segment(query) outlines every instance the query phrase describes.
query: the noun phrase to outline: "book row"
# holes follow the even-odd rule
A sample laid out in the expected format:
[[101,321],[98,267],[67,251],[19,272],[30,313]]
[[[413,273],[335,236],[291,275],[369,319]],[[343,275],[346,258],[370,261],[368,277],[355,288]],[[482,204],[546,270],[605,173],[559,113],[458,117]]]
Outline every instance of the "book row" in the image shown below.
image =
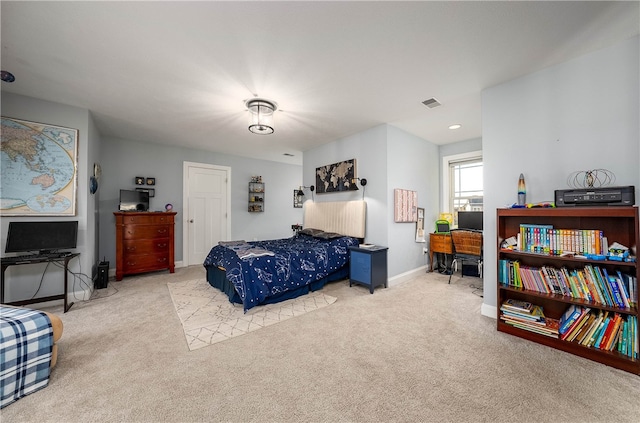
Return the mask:
[[635,359],[639,358],[637,316],[599,310],[592,310],[586,307],[571,305],[559,319],[545,317],[542,307],[528,302],[508,299],[500,307],[500,317],[505,323],[518,328],[554,338],[605,351],[616,351],[624,355]]
[[517,261],[499,259],[498,281],[501,285],[524,289],[536,292],[556,294],[592,302],[596,304],[627,309],[636,308],[638,304],[637,280],[636,276],[625,274],[618,270],[614,273],[609,273],[606,268],[588,264],[582,269],[569,270],[565,267],[559,269],[549,266],[535,267],[522,265]]
[[560,319],[559,335],[560,339],[581,344],[581,345],[607,351],[616,351],[635,359],[639,357],[638,348],[637,316],[627,315],[600,310],[594,311],[586,307],[571,305]]
[[588,254],[599,255],[606,255],[608,248],[608,244],[602,230],[568,229],[556,229],[551,225],[520,224],[520,231],[518,235],[518,248],[520,251],[550,255],[561,255],[569,252],[584,255]]

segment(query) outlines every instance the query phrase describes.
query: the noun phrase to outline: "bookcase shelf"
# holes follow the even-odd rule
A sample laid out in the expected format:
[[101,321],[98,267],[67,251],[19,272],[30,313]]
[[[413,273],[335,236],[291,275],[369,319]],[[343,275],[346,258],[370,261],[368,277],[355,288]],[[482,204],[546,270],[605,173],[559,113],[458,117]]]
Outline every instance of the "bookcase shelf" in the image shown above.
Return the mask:
[[[527,252],[502,248],[503,241],[520,233],[520,225],[551,225],[555,228],[587,230],[601,230],[610,244],[617,242],[630,248],[632,255],[636,255],[640,233],[638,207],[577,207],[573,208],[503,209],[497,209],[497,261],[499,280],[501,269],[501,260],[507,260],[533,268],[549,267],[557,269],[564,268],[570,271],[583,269],[587,266],[599,267],[614,275],[618,271],[636,278],[640,275],[638,262],[631,262],[608,260],[597,260]],[[559,320],[568,308],[573,305],[590,308],[593,313],[608,312],[612,315],[616,313],[626,319],[638,319],[638,290],[632,299],[636,305],[625,308],[600,303],[557,293],[540,292],[517,287],[504,285],[497,281],[497,330],[611,366],[640,376],[640,360],[617,351],[597,348],[544,335],[514,326],[501,320],[501,305],[508,300],[523,301],[542,307],[545,317]],[[635,338],[636,346],[640,340],[636,327]]]

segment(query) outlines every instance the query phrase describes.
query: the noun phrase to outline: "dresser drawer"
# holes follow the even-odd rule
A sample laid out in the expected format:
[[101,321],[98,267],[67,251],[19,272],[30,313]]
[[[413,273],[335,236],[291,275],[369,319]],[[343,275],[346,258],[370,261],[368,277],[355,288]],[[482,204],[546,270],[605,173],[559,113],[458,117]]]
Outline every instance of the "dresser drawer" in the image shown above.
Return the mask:
[[164,238],[162,239],[151,239],[129,240],[125,240],[123,243],[124,253],[128,255],[129,254],[152,254],[159,253],[168,252],[170,243],[168,238]]
[[431,234],[430,239],[430,247],[434,252],[438,252],[452,254],[452,243],[450,235],[438,234]]
[[173,224],[174,219],[173,215],[167,214],[151,214],[147,215],[141,214],[133,214],[131,215],[124,215],[122,218],[122,223],[126,225],[133,224]]
[[370,284],[371,276],[371,260],[370,255],[366,254],[360,252],[352,251],[350,261],[350,277],[352,280],[367,284]]
[[156,269],[165,269],[169,264],[169,255],[168,254],[153,254],[149,255],[139,254],[129,255],[124,259],[123,268],[124,272],[141,272]]
[[136,239],[152,239],[165,238],[169,237],[170,231],[170,227],[167,225],[126,225],[123,230],[123,236],[125,240]]

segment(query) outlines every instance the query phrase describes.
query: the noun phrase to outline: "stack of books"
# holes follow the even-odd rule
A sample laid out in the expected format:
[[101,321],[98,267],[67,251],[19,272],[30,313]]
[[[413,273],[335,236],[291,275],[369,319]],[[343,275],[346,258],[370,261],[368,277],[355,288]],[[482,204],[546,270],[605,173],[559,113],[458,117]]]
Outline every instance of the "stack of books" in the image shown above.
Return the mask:
[[560,321],[556,319],[545,317],[543,311],[542,307],[533,304],[529,302],[511,299],[507,299],[500,307],[501,312],[500,317],[505,323],[518,328],[554,338],[558,338]]
[[571,305],[565,312],[561,318],[559,331],[560,339],[586,346],[606,351],[615,351],[633,358],[638,358],[637,317],[632,315],[625,316],[619,313],[599,310],[592,310],[588,308],[575,305]]

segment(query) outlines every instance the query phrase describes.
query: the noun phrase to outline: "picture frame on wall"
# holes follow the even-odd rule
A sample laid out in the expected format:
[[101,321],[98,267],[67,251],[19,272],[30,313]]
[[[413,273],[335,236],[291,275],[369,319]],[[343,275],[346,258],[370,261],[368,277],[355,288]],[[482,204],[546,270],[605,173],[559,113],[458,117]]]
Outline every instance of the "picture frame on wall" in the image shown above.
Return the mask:
[[44,216],[76,216],[78,176],[78,129],[18,119],[2,116],[0,125],[2,154],[0,165],[2,172],[2,182],[0,215],[29,217]]
[[424,208],[417,208],[416,234],[416,236],[415,241],[421,243],[426,242],[425,235],[424,212]]
[[151,188],[136,188],[136,191],[147,192],[149,193],[149,197],[155,197],[155,189]]
[[397,223],[409,223],[418,221],[417,206],[417,191],[402,189],[394,189],[394,221]]
[[316,168],[316,193],[320,194],[325,193],[349,191],[359,190],[356,183],[357,174],[356,159],[351,159]]

